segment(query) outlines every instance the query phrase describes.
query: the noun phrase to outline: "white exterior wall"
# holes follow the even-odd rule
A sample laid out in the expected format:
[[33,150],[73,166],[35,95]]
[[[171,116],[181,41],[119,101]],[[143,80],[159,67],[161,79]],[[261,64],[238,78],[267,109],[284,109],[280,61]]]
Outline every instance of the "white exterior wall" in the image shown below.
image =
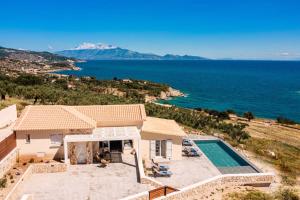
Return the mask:
[[172,153],[171,160],[181,160],[182,158],[182,137],[176,136],[172,136],[161,134],[156,134],[152,133],[142,132],[141,135],[142,140],[141,141],[141,149],[142,157],[144,160],[148,160],[151,159],[150,152],[150,141],[153,140],[171,140],[172,142]]
[[[46,130],[42,131],[16,131],[17,149],[18,147],[19,151],[20,158],[25,158],[36,157],[40,154],[45,153],[44,159],[53,159],[54,157],[63,159],[64,155],[64,151],[63,146],[59,146],[54,144],[51,144],[50,135],[53,134],[63,134],[63,138],[65,135],[72,134],[70,131],[66,130]],[[26,144],[26,135],[30,133],[30,143]],[[81,130],[84,131],[80,133],[91,133],[91,130]],[[78,134],[81,132],[77,132]],[[62,143],[63,145],[63,140]]]
[[17,117],[16,105],[11,105],[13,106],[10,106],[1,110],[0,111],[0,128],[2,128],[6,126],[11,124],[16,121]]

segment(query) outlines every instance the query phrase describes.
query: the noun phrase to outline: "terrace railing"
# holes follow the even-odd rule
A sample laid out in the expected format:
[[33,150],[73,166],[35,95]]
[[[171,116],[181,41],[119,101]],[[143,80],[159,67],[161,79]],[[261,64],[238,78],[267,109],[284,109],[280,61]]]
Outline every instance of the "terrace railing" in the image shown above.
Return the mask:
[[158,188],[157,188],[150,191],[149,192],[149,200],[151,200],[159,197],[166,196],[166,195],[176,191],[180,191],[179,190],[168,186],[163,186]]

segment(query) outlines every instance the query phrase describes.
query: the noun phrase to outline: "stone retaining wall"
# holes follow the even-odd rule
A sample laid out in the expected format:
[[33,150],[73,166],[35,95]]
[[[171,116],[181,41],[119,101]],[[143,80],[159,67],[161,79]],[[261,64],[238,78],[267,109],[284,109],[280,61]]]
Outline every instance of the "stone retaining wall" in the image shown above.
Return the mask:
[[0,161],[0,178],[1,178],[16,164],[18,152],[17,148],[14,149],[4,158]]
[[202,199],[211,199],[209,198],[218,199],[222,199],[222,190],[226,190],[226,188],[237,186],[255,185],[259,184],[263,185],[273,183],[274,175],[270,173],[262,173],[260,174],[239,174],[231,175],[233,174],[223,175],[217,176],[213,178],[187,187],[180,190],[180,191],[169,194],[166,196],[158,199],[170,200],[197,199],[201,200]]
[[15,200],[20,199],[19,195],[19,191],[20,191],[24,183],[24,179],[25,180],[31,176],[32,172],[32,165],[30,165],[19,180],[18,181],[16,184],[11,190],[6,197],[5,200]]
[[[246,186],[251,185],[258,186],[262,186],[268,185],[273,182],[274,174],[270,173],[257,173],[255,174],[232,174],[220,175],[192,185],[183,188],[176,192],[171,193],[166,196],[161,197],[156,199],[161,200],[179,200],[194,199],[205,200],[209,199],[222,200],[222,191],[233,187],[240,186]],[[121,200],[149,200],[149,192],[143,192],[141,193],[124,198]],[[148,179],[144,181],[149,181]],[[152,183],[147,183],[150,184]]]

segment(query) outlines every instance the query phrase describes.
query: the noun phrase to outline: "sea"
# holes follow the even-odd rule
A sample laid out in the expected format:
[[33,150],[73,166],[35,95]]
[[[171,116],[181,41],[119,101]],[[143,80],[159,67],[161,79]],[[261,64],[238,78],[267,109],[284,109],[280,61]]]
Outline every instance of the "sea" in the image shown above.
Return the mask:
[[124,79],[128,79],[148,80],[161,83],[165,83],[185,93],[185,97],[174,98],[170,100],[161,102],[187,108],[205,108],[223,111],[229,109],[234,110],[238,115],[250,110],[256,117],[270,118],[274,119],[280,116],[285,117],[300,122],[300,61],[249,61],[227,60],[208,60],[186,61],[139,60],[104,60],[102,61],[89,61],[76,64],[83,70],[77,71],[62,71],[59,73],[80,76],[93,76],[99,79],[111,79],[115,78]]

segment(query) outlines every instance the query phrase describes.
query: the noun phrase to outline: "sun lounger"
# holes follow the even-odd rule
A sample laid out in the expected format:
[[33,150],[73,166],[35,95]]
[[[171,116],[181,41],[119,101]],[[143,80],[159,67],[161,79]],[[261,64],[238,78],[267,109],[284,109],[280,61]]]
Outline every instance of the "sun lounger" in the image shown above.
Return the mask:
[[199,154],[198,151],[193,148],[185,148],[183,151],[184,155],[188,157],[199,157],[200,156],[200,152]]
[[190,140],[186,139],[185,138],[182,142],[182,145],[185,146],[192,146],[192,144]]
[[161,171],[157,170],[154,166],[153,171],[154,177],[170,177],[173,173],[170,171]]
[[168,165],[160,164],[153,161],[155,160],[151,159],[152,163],[152,166],[155,167],[160,171],[165,171],[169,170],[169,166]]

